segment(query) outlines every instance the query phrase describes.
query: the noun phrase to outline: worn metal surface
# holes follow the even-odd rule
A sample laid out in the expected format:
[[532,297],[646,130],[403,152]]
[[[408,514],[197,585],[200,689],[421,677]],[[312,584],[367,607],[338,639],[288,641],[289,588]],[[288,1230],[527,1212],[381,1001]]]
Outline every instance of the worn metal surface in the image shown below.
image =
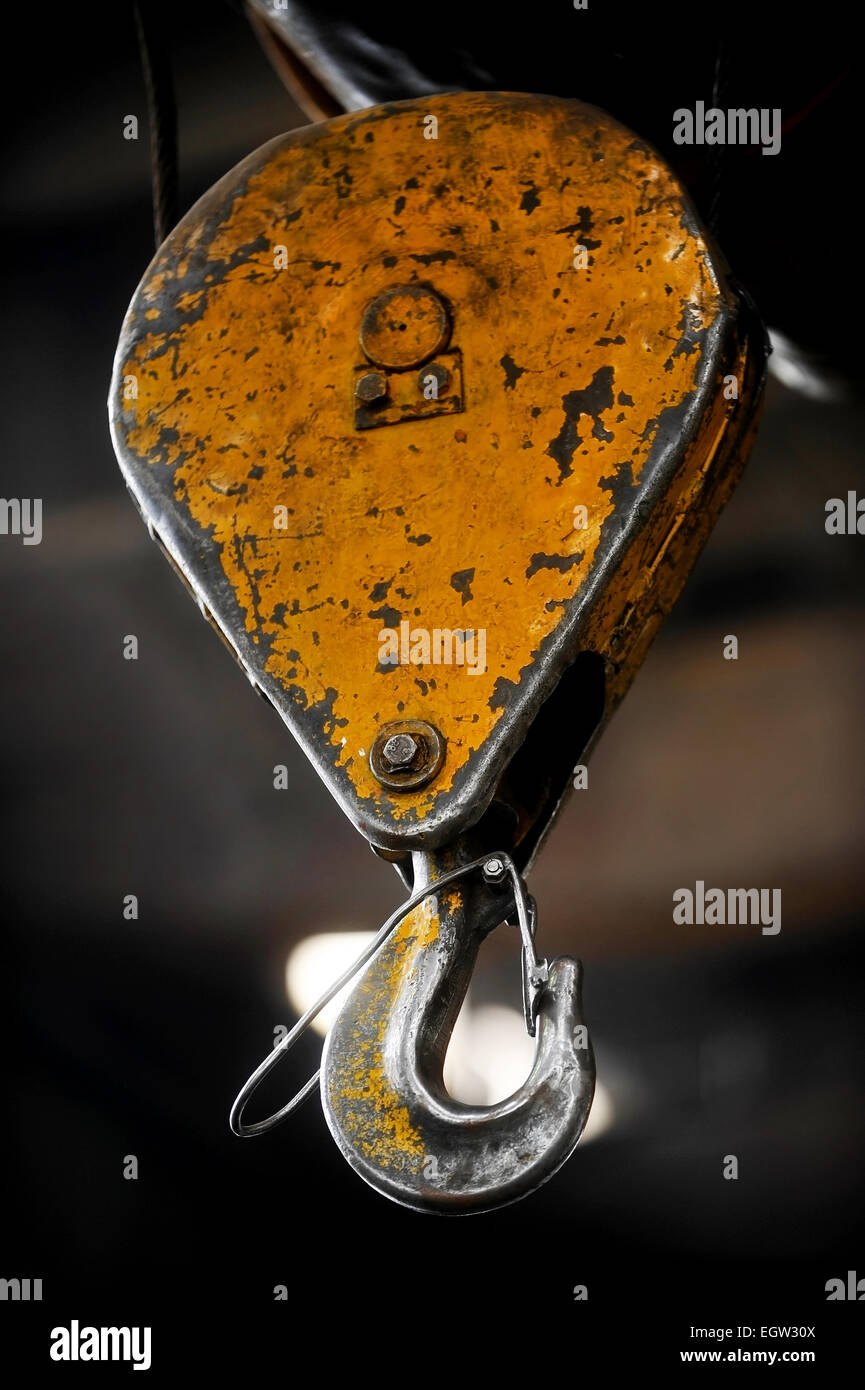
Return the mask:
[[[328,1034],[323,1055],[320,1093],[327,1122],[344,1157],[367,1182],[393,1200],[417,1210],[456,1214],[487,1210],[519,1199],[550,1178],[571,1154],[585,1125],[594,1092],[595,1065],[580,1001],[581,965],[568,957],[554,961],[541,997],[536,1058],[528,1079],[508,1100],[487,1108],[454,1102],[444,1088],[442,1069],[450,1032],[458,1015],[483,935],[502,919],[502,896],[477,877],[443,890],[416,907],[374,959]],[[474,856],[470,845],[461,843],[439,854],[414,854],[414,878],[416,890]]]
[[[484,814],[541,707],[581,651],[594,651],[603,660],[606,717],[624,692],[738,475],[762,372],[763,352],[675,180],[651,150],[603,114],[578,102],[478,92],[399,103],[280,136],[239,165],[195,206],[160,250],[132,302],[117,355],[110,405],[116,448],[128,483],[150,524],[257,685],[275,705],[357,827],[386,853],[447,844]],[[429,290],[445,304],[462,364],[463,412],[359,430],[355,392],[363,316],[377,296],[406,284]],[[438,776],[416,791],[390,791],[371,772],[368,754],[381,728],[400,719],[421,719],[440,729],[448,752]],[[383,664],[379,634],[403,623],[413,632],[485,632],[482,664]],[[538,812],[517,807],[513,843],[537,844]],[[569,779],[563,764],[543,793],[545,821]],[[738,401],[722,395],[726,375],[738,378]],[[427,116],[437,116],[437,139],[425,139]],[[417,390],[417,368],[394,375]]]

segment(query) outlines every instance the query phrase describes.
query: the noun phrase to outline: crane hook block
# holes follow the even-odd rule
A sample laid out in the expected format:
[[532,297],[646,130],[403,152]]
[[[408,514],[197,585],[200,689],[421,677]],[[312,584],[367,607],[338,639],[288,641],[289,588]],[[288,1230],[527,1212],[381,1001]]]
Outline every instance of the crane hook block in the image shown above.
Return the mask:
[[[127,483],[148,525],[255,686],[272,703],[354,825],[413,887],[416,870],[459,845],[462,857],[500,848],[523,874],[572,782],[573,769],[623,696],[737,480],[753,436],[765,372],[766,334],[746,294],[737,286],[676,177],[653,150],[603,112],[575,101],[535,95],[474,92],[426,97],[351,113],[277,137],[240,163],[197,202],[161,246],[135,294],[123,327],[109,397],[114,444]],[[431,1080],[425,1049],[441,1054],[451,1024],[443,1000],[467,938],[463,905],[439,904],[439,931],[450,941],[448,969],[418,955],[420,908],[412,915],[411,956],[425,1002],[404,1038],[388,1030],[389,1084],[424,1110],[422,1132],[453,1155],[455,1203],[495,1204],[495,1149],[508,1138],[508,1117],[490,1120],[483,1182],[456,1161],[461,1122]],[[569,961],[551,972],[547,1064],[532,1097],[565,1076],[555,1022],[578,1016],[578,974]],[[562,1161],[584,1121],[594,1075],[587,1055],[570,1080],[582,1098],[529,1127]],[[369,968],[402,1009],[411,993],[394,983],[402,936]],[[352,1110],[324,1076],[325,1107],[341,1145],[351,1145]],[[352,1030],[343,1022],[328,1045],[332,1079],[344,1065]],[[502,1201],[552,1169],[540,1162],[525,1179],[501,1176]],[[388,1162],[357,1144],[350,1159],[368,1178]],[[366,1146],[378,1143],[367,1100]]]

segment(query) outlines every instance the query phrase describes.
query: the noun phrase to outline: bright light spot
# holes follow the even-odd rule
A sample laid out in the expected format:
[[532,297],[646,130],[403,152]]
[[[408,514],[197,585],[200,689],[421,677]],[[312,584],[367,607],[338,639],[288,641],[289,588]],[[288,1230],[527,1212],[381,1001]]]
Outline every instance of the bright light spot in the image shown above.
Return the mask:
[[601,1082],[596,1080],[593,1103],[580,1142],[583,1145],[597,1138],[612,1127],[615,1114],[610,1094]]
[[[511,1006],[485,1005],[473,1008],[467,1003],[458,1018],[447,1053],[444,1069],[444,1082],[450,1096],[466,1104],[482,1106],[494,1105],[506,1099],[521,1087],[530,1073],[535,1058],[535,1041],[528,1036],[522,1015]],[[609,1092],[601,1082],[596,1082],[594,1102],[580,1143],[589,1142],[612,1127],[614,1112]]]
[[510,1006],[482,1005],[476,1008],[466,1005],[458,1018],[447,1053],[444,1070],[445,1087],[452,1097],[467,1104],[490,1105],[505,1099],[522,1085],[533,1065],[536,1042],[528,1036],[521,1015]]
[[[468,1001],[461,1010],[447,1052],[444,1068],[444,1082],[449,1096],[468,1105],[489,1106],[505,1100],[522,1086],[532,1069],[536,1043],[528,1036],[521,1013],[509,1006],[490,1004],[473,1007]],[[373,940],[375,933],[367,931],[318,933],[303,940],[291,951],[286,964],[286,987],[288,999],[298,1015],[302,1015]],[[615,1116],[609,1092],[597,1081],[594,1102],[580,1143],[589,1142],[610,1128]],[[356,981],[351,981],[321,1012],[310,1027],[324,1037]]]
[[772,350],[768,364],[769,372],[786,387],[816,401],[836,401],[842,399],[844,395],[842,383],[834,378],[823,366],[776,329],[770,329],[770,338]]
[[[289,1001],[298,1015],[302,1015],[354,961],[374,938],[375,933],[366,931],[320,933],[304,939],[291,952],[286,963],[286,989]],[[323,1037],[335,1019],[347,995],[356,981],[351,981],[321,1012],[310,1026]]]

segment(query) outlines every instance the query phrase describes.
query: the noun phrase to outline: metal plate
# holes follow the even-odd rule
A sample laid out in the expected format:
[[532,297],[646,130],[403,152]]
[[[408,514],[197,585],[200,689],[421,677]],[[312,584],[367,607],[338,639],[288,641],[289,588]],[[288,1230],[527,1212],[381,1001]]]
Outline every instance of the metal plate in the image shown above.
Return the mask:
[[[607,673],[607,713],[619,699],[735,481],[754,413],[764,357],[678,183],[654,153],[604,114],[578,103],[537,96],[472,93],[394,104],[289,133],[251,155],[200,200],[161,248],[133,299],[119,345],[109,401],[115,445],[126,480],[148,521],[254,680],[276,707],[352,820],[373,843],[390,851],[445,844],[480,816],[545,700],[582,649],[601,653]],[[446,303],[461,364],[462,412],[399,420],[391,428],[357,429],[355,388],[363,313],[382,292],[409,283],[427,287]],[[381,727],[402,719],[424,720],[441,732],[448,753],[437,777],[418,791],[385,790],[369,769],[369,752]],[[382,661],[382,633],[405,624],[430,639],[429,662]],[[432,661],[435,632],[476,634],[474,655],[451,637],[451,663]],[[737,399],[723,393],[729,376],[737,381]]]

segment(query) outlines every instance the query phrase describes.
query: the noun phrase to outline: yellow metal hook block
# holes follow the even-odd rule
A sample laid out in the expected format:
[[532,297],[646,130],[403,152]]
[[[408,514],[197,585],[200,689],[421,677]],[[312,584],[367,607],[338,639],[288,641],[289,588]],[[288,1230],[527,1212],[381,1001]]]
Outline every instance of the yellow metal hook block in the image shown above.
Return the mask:
[[[472,93],[406,102],[347,116],[276,138],[229,173],[189,212],[158,253],[132,302],[118,351],[110,404],[116,448],[127,482],[154,530],[257,685],[276,706],[354,823],[389,855],[448,844],[492,807],[499,841],[505,810],[523,863],[565,787],[588,730],[572,737],[573,710],[559,709],[558,765],[549,755],[542,788],[515,759],[542,706],[580,653],[594,652],[602,664],[598,724],[619,700],[738,476],[755,410],[765,355],[761,329],[727,282],[680,186],[655,154],[607,116],[580,103],[536,96]],[[423,721],[438,733],[445,754],[434,778],[385,787],[370,765],[370,752],[403,721]]]
[[[536,959],[522,875],[570,784],[573,768],[623,695],[738,477],[754,428],[765,363],[765,336],[745,297],[733,287],[675,178],[651,150],[607,116],[580,103],[535,96],[480,93],[436,97],[352,114],[275,139],[232,171],[191,210],[161,248],[136,293],[121,336],[109,401],[116,449],[128,484],[150,526],[257,687],[271,700],[353,822],[416,890],[392,935],[386,934],[328,1037],[322,1079],[324,1113],[343,1154],[380,1192],[421,1210],[473,1211],[513,1200],[550,1176],[576,1145],[591,1102],[595,1068],[581,1013],[578,963]],[[528,1028],[539,1018],[538,1058],[525,1087],[486,1111],[458,1105],[444,1091],[441,1063],[481,937],[519,905]],[[242,1110],[275,1054],[252,1075],[231,1112],[235,1133],[261,1133],[284,1116],[315,1082],[269,1120],[243,1125]],[[496,898],[495,877],[506,865],[514,898]],[[455,881],[482,864],[484,883]]]

